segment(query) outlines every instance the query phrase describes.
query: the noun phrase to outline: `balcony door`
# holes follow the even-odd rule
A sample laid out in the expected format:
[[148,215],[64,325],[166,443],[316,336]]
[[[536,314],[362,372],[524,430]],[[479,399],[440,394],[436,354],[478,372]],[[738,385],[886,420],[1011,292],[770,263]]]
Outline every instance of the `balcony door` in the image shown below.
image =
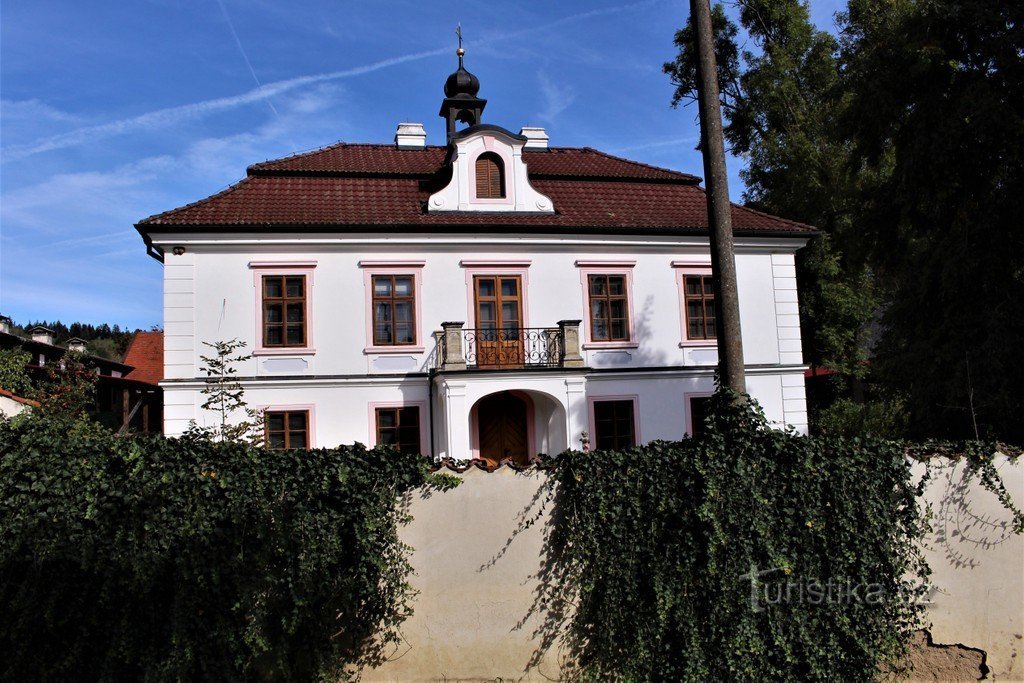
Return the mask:
[[497,368],[522,367],[524,363],[521,280],[520,276],[474,276],[474,283],[476,319],[476,366],[482,368]]

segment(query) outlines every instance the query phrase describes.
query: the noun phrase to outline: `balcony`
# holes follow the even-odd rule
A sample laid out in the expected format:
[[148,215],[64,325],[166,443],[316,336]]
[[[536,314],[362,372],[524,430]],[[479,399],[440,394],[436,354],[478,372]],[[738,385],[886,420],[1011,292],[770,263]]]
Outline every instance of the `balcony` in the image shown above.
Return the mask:
[[579,346],[579,320],[559,321],[556,327],[540,328],[483,328],[465,329],[462,322],[442,322],[442,330],[434,333],[437,347],[435,369],[443,371],[474,369],[511,369],[573,367],[583,367],[584,363]]

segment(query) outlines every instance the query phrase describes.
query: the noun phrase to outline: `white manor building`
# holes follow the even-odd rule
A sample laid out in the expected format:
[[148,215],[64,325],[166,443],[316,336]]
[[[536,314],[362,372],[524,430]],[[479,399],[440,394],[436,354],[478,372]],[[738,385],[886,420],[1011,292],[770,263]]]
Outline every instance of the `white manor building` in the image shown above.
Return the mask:
[[[447,146],[428,146],[422,124],[399,123],[394,144],[343,144],[251,166],[243,180],[216,195],[138,222],[150,254],[164,263],[164,430],[172,436],[214,417],[203,412],[202,342],[240,339],[254,356],[238,368],[250,406],[266,408],[270,442],[277,447],[327,447],[350,442],[388,443],[441,458],[525,461],[537,452],[557,453],[569,447],[620,447],[661,439],[677,439],[699,427],[700,399],[712,393],[717,357],[705,195],[696,176],[622,159],[592,149],[551,147],[543,128],[523,128],[518,134],[479,121],[486,101],[477,97],[479,82],[461,64],[448,79],[440,114],[447,122]],[[815,232],[807,226],[734,205],[732,212],[748,390],[773,421],[807,431],[794,254]]]

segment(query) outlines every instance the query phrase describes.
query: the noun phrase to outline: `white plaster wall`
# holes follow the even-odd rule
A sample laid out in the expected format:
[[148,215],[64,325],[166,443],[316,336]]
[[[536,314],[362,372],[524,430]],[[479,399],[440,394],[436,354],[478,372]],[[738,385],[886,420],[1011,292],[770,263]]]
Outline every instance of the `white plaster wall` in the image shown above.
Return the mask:
[[[938,644],[959,644],[985,650],[993,681],[1024,681],[1024,537],[1010,532],[1011,517],[993,494],[983,488],[976,477],[969,476],[963,462],[935,458],[933,476],[924,496],[932,511],[932,532],[927,542],[925,556],[932,570],[931,580],[935,588],[927,614],[934,642]],[[1024,462],[998,455],[994,462],[1014,503],[1019,507],[1024,504]],[[918,475],[923,474],[924,466],[916,462],[913,466]]]
[[[607,250],[567,243],[533,251],[518,249],[482,249],[467,239],[463,248],[372,251],[337,245],[312,249],[212,251],[201,247],[180,257],[168,256],[165,272],[165,314],[168,379],[194,376],[204,341],[236,338],[248,342],[250,351],[256,347],[260,310],[257,304],[256,275],[249,265],[250,261],[316,260],[309,294],[312,302],[311,333],[316,354],[301,356],[303,362],[275,372],[266,358],[255,359],[239,371],[244,375],[300,374],[311,375],[363,374],[388,372],[374,363],[381,355],[365,352],[367,328],[366,295],[360,260],[423,260],[419,329],[423,353],[398,354],[409,362],[391,372],[421,372],[427,370],[434,344],[431,335],[443,321],[470,321],[472,301],[462,260],[490,261],[529,260],[524,288],[524,319],[529,327],[553,327],[562,319],[585,319],[584,290],[576,260],[634,261],[632,307],[637,349],[600,349],[583,339],[587,364],[596,367],[624,367],[715,364],[714,348],[680,349],[682,306],[672,262],[687,253],[707,253],[699,249],[667,245],[661,249]],[[745,357],[748,364],[779,364],[781,352],[788,354],[784,362],[799,365],[799,337],[780,340],[777,297],[794,299],[796,290],[775,291],[776,282],[788,287],[789,278],[775,278],[772,253],[739,253],[737,263]],[[499,274],[513,269],[496,265],[488,270]]]
[[0,415],[11,417],[15,416],[28,409],[30,406],[5,396],[0,395]]

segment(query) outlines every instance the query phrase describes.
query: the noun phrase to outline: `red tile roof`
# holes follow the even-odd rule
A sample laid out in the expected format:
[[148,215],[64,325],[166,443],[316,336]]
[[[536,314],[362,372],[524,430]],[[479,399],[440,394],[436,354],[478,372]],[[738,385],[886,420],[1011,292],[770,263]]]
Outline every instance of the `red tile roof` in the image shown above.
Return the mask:
[[41,405],[38,401],[19,396],[7,390],[0,388],[0,395],[22,404],[34,407],[38,407]]
[[128,373],[127,378],[152,384],[156,384],[163,379],[163,331],[157,331],[147,332],[137,331],[133,337],[125,353],[124,362],[134,368]]
[[[143,233],[158,227],[222,229],[304,229],[321,231],[356,230],[362,227],[417,231],[481,229],[503,230],[627,232],[699,232],[707,230],[706,197],[697,177],[620,158],[587,148],[558,148],[523,152],[533,186],[553,200],[555,214],[527,214],[426,212],[427,198],[444,184],[442,169],[447,153],[443,146],[403,151],[392,145],[337,144],[329,147],[251,166],[245,179],[212,197],[142,220],[137,226]],[[732,214],[734,230],[743,233],[808,234],[814,230],[810,227],[733,204]]]

